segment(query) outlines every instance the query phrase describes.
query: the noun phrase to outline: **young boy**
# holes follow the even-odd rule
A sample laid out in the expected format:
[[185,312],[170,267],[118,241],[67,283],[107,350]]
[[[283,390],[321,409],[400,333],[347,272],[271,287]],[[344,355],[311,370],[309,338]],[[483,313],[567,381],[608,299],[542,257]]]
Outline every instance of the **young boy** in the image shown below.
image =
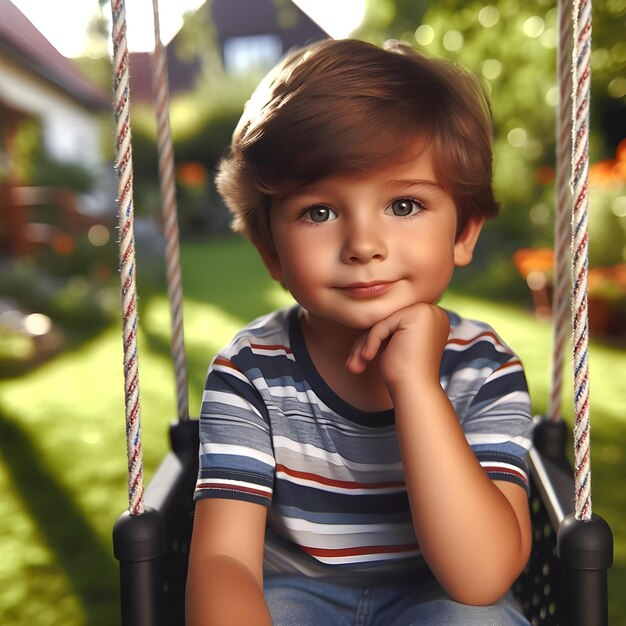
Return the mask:
[[425,57],[397,42],[382,48],[352,40],[320,42],[288,56],[261,84],[246,107],[218,176],[218,188],[235,216],[234,226],[254,243],[271,275],[291,292],[298,305],[262,317],[243,329],[212,363],[206,383],[200,420],[201,460],[187,594],[188,625],[315,626],[450,624],[528,624],[506,593],[526,563],[531,545],[525,457],[531,428],[527,388],[520,361],[487,325],[459,317],[435,304],[449,284],[454,267],[469,264],[484,221],[498,212],[491,185],[491,128],[489,107],[477,82],[457,66]]

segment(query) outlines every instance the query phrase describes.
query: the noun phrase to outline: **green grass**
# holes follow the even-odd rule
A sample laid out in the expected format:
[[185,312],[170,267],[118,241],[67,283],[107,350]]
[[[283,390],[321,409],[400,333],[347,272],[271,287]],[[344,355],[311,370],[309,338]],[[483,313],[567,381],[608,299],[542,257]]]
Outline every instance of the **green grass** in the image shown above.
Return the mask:
[[[119,622],[117,568],[111,549],[111,528],[118,515],[127,507],[126,466],[120,332],[116,326],[25,376],[1,383],[0,394],[0,572],[0,620],[4,626],[80,626],[109,626]],[[268,279],[250,247],[236,239],[183,245],[185,316],[192,414],[198,406],[205,370],[212,355],[246,320],[289,302],[288,296]],[[609,574],[611,625],[626,624],[626,603],[622,591],[626,586],[626,498],[624,442],[626,435],[626,414],[624,410],[626,351],[595,343],[591,350],[592,448],[594,510],[610,522],[616,540],[615,565]],[[143,440],[146,482],[167,449],[166,428],[175,415],[174,386],[168,347],[169,323],[168,305],[162,293],[141,294],[140,378]],[[549,386],[551,329],[521,309],[448,293],[443,304],[492,323],[523,358],[537,412],[544,410]],[[564,403],[566,417],[571,420],[571,399]]]

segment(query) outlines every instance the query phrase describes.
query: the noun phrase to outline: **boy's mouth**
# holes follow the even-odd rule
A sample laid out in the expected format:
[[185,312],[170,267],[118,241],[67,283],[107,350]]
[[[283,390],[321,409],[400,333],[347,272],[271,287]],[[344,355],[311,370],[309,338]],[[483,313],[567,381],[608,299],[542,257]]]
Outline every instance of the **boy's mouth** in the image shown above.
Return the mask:
[[339,287],[340,290],[349,295],[356,298],[373,298],[382,295],[388,291],[393,284],[393,282],[383,281],[375,281],[371,282],[358,282]]

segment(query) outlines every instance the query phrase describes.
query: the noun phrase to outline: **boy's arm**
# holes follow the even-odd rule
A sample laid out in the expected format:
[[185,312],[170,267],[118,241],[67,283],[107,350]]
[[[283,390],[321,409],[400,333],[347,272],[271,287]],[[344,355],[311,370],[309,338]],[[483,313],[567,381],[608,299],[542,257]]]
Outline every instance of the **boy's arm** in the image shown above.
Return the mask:
[[398,390],[394,395],[397,429],[410,504],[417,538],[425,558],[442,585],[453,598],[466,604],[491,604],[505,594],[527,562],[531,544],[530,521],[527,495],[522,487],[503,481],[492,481],[479,464],[466,440],[453,408],[442,389],[417,384],[412,390]]
[[512,483],[492,481],[483,470],[468,444],[454,409],[440,384],[439,367],[449,331],[449,323],[446,313],[435,305],[419,304],[396,313],[373,327],[355,347],[346,365],[356,373],[378,355],[380,371],[394,404],[397,430],[407,488],[416,535],[424,556],[437,578],[453,599],[466,604],[490,604],[504,595],[524,567],[529,555],[531,542],[530,520],[527,496],[523,488]]
[[236,500],[206,498],[197,500],[190,554],[186,596],[186,626],[271,626],[271,619],[263,594],[263,554],[267,509],[262,505]]

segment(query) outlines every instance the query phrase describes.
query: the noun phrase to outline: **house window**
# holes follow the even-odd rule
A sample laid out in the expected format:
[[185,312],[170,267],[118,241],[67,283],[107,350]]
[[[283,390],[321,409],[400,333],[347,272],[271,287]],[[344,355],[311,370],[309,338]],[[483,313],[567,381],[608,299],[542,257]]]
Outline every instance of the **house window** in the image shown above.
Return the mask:
[[275,64],[280,58],[282,54],[282,44],[280,38],[275,35],[269,34],[265,35],[243,36],[227,38],[224,43],[224,64],[228,73],[235,74],[241,74],[252,70],[267,69]]

